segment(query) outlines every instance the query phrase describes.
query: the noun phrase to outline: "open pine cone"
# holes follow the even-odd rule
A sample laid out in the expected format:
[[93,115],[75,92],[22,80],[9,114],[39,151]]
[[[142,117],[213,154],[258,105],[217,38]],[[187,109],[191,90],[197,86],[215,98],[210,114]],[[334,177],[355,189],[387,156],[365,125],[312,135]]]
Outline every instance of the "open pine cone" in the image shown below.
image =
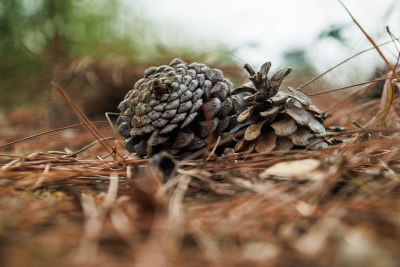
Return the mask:
[[144,73],[144,77],[135,83],[134,88],[127,93],[124,100],[118,106],[121,113],[117,120],[119,134],[125,138],[125,146],[128,151],[136,153],[141,157],[148,156],[161,150],[165,150],[174,155],[199,149],[205,146],[208,135],[212,133],[214,137],[223,132],[231,129],[235,120],[230,118],[235,112],[233,102],[230,96],[232,84],[224,78],[221,70],[208,68],[205,64],[197,63],[188,64],[180,59],[175,59],[168,65],[147,68]]
[[326,134],[325,128],[323,125],[324,117],[322,113],[312,102],[309,96],[300,90],[288,87],[279,89],[283,79],[291,72],[290,68],[281,69],[270,78],[267,76],[271,66],[270,61],[263,65],[258,73],[255,73],[250,66],[246,64],[245,68],[250,74],[250,82],[232,91],[232,95],[240,96],[248,107],[238,115],[237,121],[239,124],[236,129],[247,127],[243,138],[238,142],[234,148],[235,152],[247,151],[249,153],[256,151],[260,153],[267,153],[274,150],[288,150],[294,147],[308,147],[312,149],[317,149],[327,147],[328,145],[324,138]]

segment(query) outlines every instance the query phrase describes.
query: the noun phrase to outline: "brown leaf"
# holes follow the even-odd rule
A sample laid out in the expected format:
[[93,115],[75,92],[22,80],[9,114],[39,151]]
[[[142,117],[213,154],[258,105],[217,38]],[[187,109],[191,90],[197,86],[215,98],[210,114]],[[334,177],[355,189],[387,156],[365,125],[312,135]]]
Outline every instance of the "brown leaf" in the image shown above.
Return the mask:
[[321,164],[320,160],[312,159],[302,159],[304,160],[299,160],[283,162],[278,163],[274,165],[267,169],[258,176],[261,178],[267,178],[270,176],[280,176],[294,178],[292,177],[297,177],[306,176],[318,168]]

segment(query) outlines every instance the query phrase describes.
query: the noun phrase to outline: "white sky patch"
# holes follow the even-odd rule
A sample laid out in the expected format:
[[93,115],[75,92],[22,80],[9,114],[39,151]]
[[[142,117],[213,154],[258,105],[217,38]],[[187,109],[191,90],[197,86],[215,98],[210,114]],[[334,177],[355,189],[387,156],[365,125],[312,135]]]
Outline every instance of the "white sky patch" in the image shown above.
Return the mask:
[[[268,59],[276,66],[280,65],[282,61],[282,54],[289,49],[298,48],[305,48],[308,52],[313,63],[322,71],[344,59],[372,45],[369,42],[353,22],[337,0],[283,0],[279,1],[273,0],[262,1],[258,0],[203,0],[199,1],[179,0],[137,0],[131,3],[132,8],[138,7],[146,18],[154,22],[157,25],[162,41],[172,46],[174,42],[205,46],[211,46],[215,44],[223,44],[235,50],[235,55],[239,63],[247,62],[257,68]],[[400,36],[400,6],[397,0],[348,0],[344,2],[357,20],[372,37],[378,42],[390,40],[385,28],[388,24],[395,35]],[[318,35],[322,32],[327,30],[332,25],[348,25],[344,32],[346,39],[346,45],[339,44],[336,40],[326,40],[318,43]],[[379,57],[372,51],[362,59],[351,62],[356,68],[358,64],[365,64],[365,58],[379,62]],[[392,50],[386,55],[394,60],[393,55],[397,54],[391,44]]]

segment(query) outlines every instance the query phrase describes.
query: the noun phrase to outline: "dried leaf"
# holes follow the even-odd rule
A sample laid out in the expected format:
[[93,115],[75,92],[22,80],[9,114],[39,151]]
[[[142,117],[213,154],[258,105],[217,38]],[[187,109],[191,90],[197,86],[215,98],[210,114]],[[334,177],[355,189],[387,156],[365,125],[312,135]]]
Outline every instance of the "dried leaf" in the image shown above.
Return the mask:
[[389,112],[393,102],[394,92],[394,87],[393,80],[394,76],[395,76],[393,71],[389,71],[386,75],[387,78],[392,78],[385,80],[385,81],[381,98],[381,101],[380,106],[382,114],[384,115],[380,122],[381,126],[383,124]]
[[305,176],[317,169],[321,164],[320,160],[312,159],[302,159],[304,160],[289,161],[285,162],[281,162],[274,165],[267,169],[258,176],[261,178],[267,178],[270,176],[278,176],[289,177],[289,178]]

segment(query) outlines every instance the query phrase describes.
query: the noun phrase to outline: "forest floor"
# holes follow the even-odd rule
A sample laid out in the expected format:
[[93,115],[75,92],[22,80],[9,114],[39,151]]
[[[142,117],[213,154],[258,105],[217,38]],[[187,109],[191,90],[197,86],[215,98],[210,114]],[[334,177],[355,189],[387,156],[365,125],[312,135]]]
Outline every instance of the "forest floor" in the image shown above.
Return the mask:
[[[249,154],[241,153],[204,159],[177,161],[175,177],[165,182],[162,171],[151,164],[150,160],[137,158],[125,152],[121,139],[108,141],[123,158],[102,157],[108,153],[98,143],[88,149],[78,150],[96,140],[84,127],[69,128],[0,148],[0,266],[75,266],[84,264],[106,266],[231,266],[400,266],[400,260],[400,131],[398,111],[399,97],[395,98],[393,108],[383,125],[378,127],[379,98],[356,103],[352,97],[329,107],[332,117],[326,122],[327,126],[337,124],[348,127],[346,131],[335,134],[342,142],[327,148],[313,151],[303,150],[263,154]],[[0,145],[51,129],[43,125],[42,110],[33,108],[22,108],[0,116]],[[112,136],[112,131],[107,123],[96,124],[104,136]],[[327,109],[330,100],[314,97],[313,101],[323,110]]]

